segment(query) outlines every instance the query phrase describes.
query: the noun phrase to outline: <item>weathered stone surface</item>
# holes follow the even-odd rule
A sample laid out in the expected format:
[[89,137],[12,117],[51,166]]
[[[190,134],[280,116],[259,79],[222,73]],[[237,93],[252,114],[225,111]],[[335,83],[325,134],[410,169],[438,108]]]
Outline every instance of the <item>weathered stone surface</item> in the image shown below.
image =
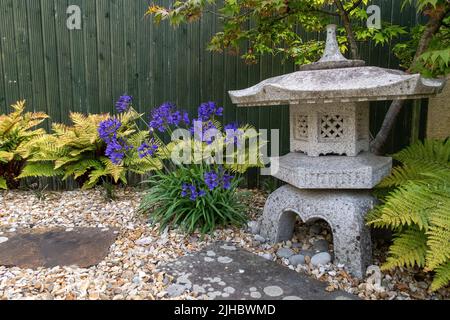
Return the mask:
[[370,233],[365,224],[364,216],[374,205],[376,201],[369,192],[340,190],[332,192],[325,190],[301,190],[289,185],[285,185],[270,195],[267,201],[261,221],[261,235],[273,243],[292,239],[295,222],[298,215],[305,222],[317,218],[325,220],[331,227],[333,233],[334,251],[337,262],[346,265],[350,272],[358,277],[363,277],[371,259],[371,244]]
[[[223,249],[222,243],[216,243],[200,252],[180,258],[176,263],[168,263],[159,268],[176,279],[175,283],[169,286],[167,295],[174,297],[191,290],[182,283],[180,279],[188,280],[192,287],[199,295],[198,299],[212,299],[221,300],[225,299],[238,300],[270,300],[274,299],[279,300],[333,300],[340,296],[350,299],[359,299],[342,291],[329,292],[325,291],[327,284],[310,278],[305,275],[298,273],[275,262],[269,261],[261,257],[239,248],[233,251]],[[225,265],[215,261],[205,264],[204,259],[211,250],[218,256],[227,256],[233,261]]]
[[291,153],[279,158],[279,170],[274,176],[283,181],[301,189],[370,189],[377,185],[383,178],[390,174],[392,166],[392,158],[376,156],[370,153],[363,153],[355,157],[330,156],[313,158],[301,153]]
[[428,139],[444,139],[450,136],[450,103],[449,105],[450,97],[450,74],[447,78],[447,83],[442,93],[436,96],[429,99],[428,107],[427,120],[427,130],[426,135]]
[[351,103],[312,105],[296,105],[292,104],[290,107],[290,148],[291,152],[303,152],[310,156],[316,157],[329,154],[338,155],[357,156],[360,152],[369,150],[369,142],[370,138],[369,125],[369,102],[363,102],[359,103]]
[[96,265],[102,261],[108,253],[110,247],[114,242],[117,236],[114,230],[103,231],[95,228],[78,228],[68,232],[60,229],[50,230],[32,233],[21,233],[11,236],[7,242],[0,244],[0,265],[9,267],[14,266],[25,268],[35,269],[40,267],[51,268],[57,266],[70,266],[75,265],[79,267],[86,268]]
[[309,104],[340,103],[371,101],[380,101],[423,98],[437,94],[442,90],[445,80],[425,79],[419,74],[408,74],[402,71],[369,66],[367,67],[357,67],[326,70],[300,71],[268,79],[254,86],[247,89],[229,92],[232,102],[240,106],[264,106],[281,105],[305,103]]
[[363,66],[365,65],[365,61],[361,60],[349,60],[344,57],[341,52],[336,38],[336,25],[331,24],[327,26],[327,38],[325,50],[322,58],[317,62],[301,66],[299,70],[319,70],[328,69],[343,68]]

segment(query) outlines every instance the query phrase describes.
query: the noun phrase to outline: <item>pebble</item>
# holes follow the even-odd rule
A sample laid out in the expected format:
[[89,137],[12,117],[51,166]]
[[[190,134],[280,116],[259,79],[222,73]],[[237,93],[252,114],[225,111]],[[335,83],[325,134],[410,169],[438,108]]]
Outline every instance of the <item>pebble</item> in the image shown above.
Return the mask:
[[316,254],[313,251],[309,250],[300,250],[300,254],[306,257],[310,257],[310,258]]
[[171,284],[167,289],[167,293],[171,298],[177,297],[183,294],[186,288],[184,285],[175,284]]
[[148,237],[140,239],[137,241],[136,240],[136,244],[140,246],[144,246],[152,244],[155,241],[152,238]]
[[247,223],[247,230],[251,233],[257,235],[255,234],[259,234],[260,230],[260,224],[256,221],[251,221]]
[[331,262],[331,256],[329,253],[325,252],[322,252],[315,255],[311,258],[311,263],[312,265],[317,267],[318,266],[325,265]]
[[276,253],[278,257],[283,258],[289,258],[295,254],[293,250],[288,248],[282,248],[278,249],[277,253]]
[[266,241],[267,240],[263,237],[259,235],[255,235],[254,237],[255,241],[257,241],[261,243],[265,243]]
[[290,264],[295,266],[300,265],[306,264],[305,263],[305,256],[304,256],[300,254],[298,255],[294,255],[289,258],[289,260]]
[[5,237],[0,237],[0,244],[3,243],[7,242],[9,239]]

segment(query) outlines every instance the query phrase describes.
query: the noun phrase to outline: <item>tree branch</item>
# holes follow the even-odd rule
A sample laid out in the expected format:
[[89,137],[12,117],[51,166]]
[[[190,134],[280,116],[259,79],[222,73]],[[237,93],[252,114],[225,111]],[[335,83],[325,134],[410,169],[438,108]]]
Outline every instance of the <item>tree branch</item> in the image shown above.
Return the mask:
[[[386,142],[400,112],[405,104],[405,100],[397,100],[393,101],[385,117],[381,128],[376,137],[371,144],[371,151],[378,155],[382,154],[382,149]],[[434,35],[438,32],[447,13],[447,10],[437,10],[435,15],[432,15],[426,26],[425,30],[421,37],[416,53],[411,66],[414,66],[417,62],[419,58],[427,49]]]
[[339,14],[343,22],[347,35],[347,39],[349,43],[351,51],[352,58],[355,59],[359,59],[359,55],[357,43],[355,37],[351,23],[349,15],[344,8],[343,3],[339,0],[334,0],[334,2],[339,12]]

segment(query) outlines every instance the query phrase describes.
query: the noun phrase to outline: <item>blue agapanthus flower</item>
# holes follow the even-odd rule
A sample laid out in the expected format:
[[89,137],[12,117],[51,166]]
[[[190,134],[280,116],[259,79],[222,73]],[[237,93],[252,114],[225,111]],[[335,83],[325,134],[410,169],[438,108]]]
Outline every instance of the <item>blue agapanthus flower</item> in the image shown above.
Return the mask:
[[117,112],[122,113],[128,111],[133,99],[131,96],[127,95],[122,95],[116,103],[115,107],[116,107]]
[[198,114],[199,120],[204,121],[209,121],[214,116],[222,116],[223,114],[224,109],[222,107],[218,107],[215,102],[207,102],[201,104],[198,109]]
[[213,171],[212,171],[204,174],[204,181],[207,186],[209,189],[211,191],[215,189],[219,186],[220,182],[219,177],[217,173]]
[[152,139],[152,140],[147,143],[148,142],[144,142],[138,149],[137,148],[139,156],[141,159],[146,157],[148,156],[152,157],[155,155],[159,148],[158,144]]
[[231,189],[232,185],[232,181],[234,178],[234,176],[226,173],[224,173],[222,177],[222,185],[225,190],[227,190]]
[[196,198],[202,197],[206,195],[206,192],[203,190],[202,189],[198,190],[196,186],[192,184],[183,184],[182,187],[182,191],[181,193],[182,197],[189,197],[191,201],[195,201],[198,199]]
[[117,133],[120,128],[121,128],[122,124],[119,120],[115,119],[107,119],[109,120],[102,121],[99,125],[98,132],[99,136],[104,142],[109,143],[109,142],[117,137]]
[[105,153],[105,154],[111,161],[113,163],[117,165],[121,164],[125,156],[125,153],[131,149],[132,147],[129,145],[122,139],[113,138],[107,143],[107,147]]
[[152,111],[151,118],[149,125],[151,130],[157,130],[160,132],[165,132],[170,125],[178,126],[182,123],[188,124],[190,123],[188,114],[185,112],[181,112],[176,109],[176,105],[166,102],[156,109]]

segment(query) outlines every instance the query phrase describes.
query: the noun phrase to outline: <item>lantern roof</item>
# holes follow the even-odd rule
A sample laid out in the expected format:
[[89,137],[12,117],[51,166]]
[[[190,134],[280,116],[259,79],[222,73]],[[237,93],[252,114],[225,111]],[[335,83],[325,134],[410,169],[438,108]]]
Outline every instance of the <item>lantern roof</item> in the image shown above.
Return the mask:
[[318,62],[303,66],[299,71],[288,74],[267,79],[252,87],[246,89],[229,92],[232,102],[240,106],[252,106],[275,105],[310,103],[333,103],[361,101],[378,101],[422,98],[434,95],[440,92],[444,86],[446,80],[434,79],[427,79],[418,74],[409,74],[402,71],[370,66],[366,66],[363,60],[348,60],[340,53],[336,38],[336,25],[328,25],[327,30],[327,41],[324,56]]

